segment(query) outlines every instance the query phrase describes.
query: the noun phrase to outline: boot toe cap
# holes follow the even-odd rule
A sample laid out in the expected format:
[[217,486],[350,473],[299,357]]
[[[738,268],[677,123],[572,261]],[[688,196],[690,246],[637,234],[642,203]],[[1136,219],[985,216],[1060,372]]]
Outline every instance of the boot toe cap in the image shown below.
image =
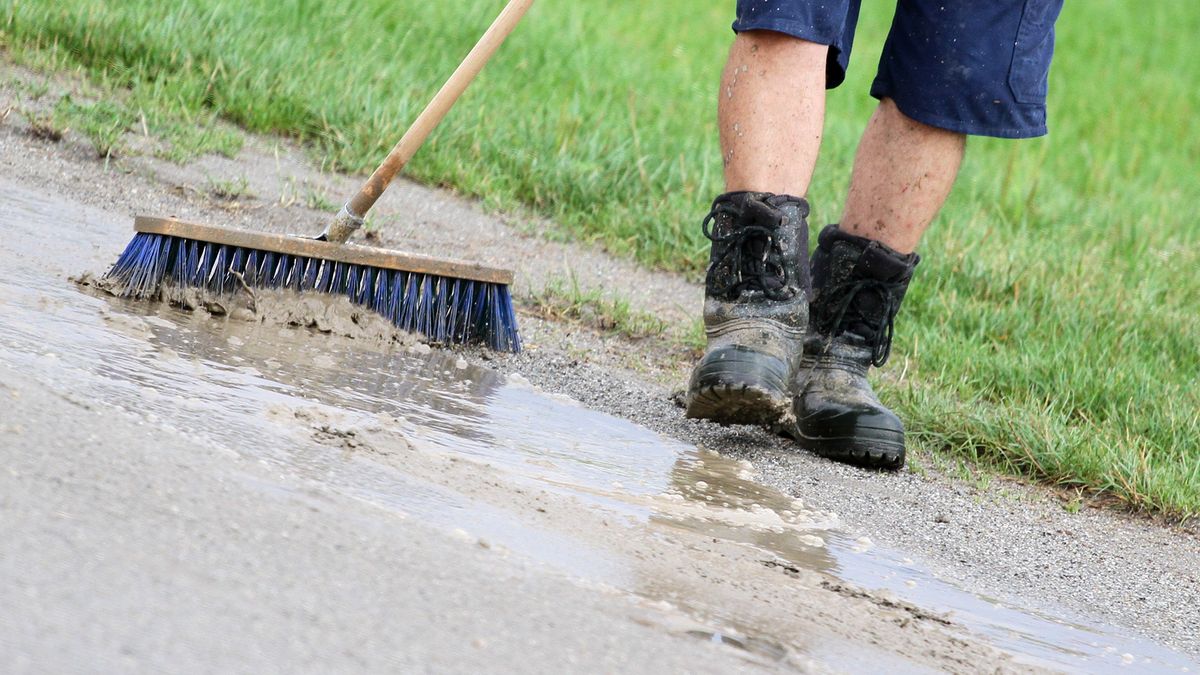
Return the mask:
[[823,402],[821,406],[807,409],[801,404],[796,406],[796,423],[792,435],[802,447],[819,455],[840,461],[872,468],[897,469],[903,466],[905,459],[904,425],[895,414],[881,406]]
[[825,400],[820,407],[797,405],[797,421],[801,428],[812,432],[812,435],[826,437],[852,437],[880,435],[885,438],[898,436],[902,442],[904,431],[903,422],[893,413],[884,407],[858,403],[847,403]]

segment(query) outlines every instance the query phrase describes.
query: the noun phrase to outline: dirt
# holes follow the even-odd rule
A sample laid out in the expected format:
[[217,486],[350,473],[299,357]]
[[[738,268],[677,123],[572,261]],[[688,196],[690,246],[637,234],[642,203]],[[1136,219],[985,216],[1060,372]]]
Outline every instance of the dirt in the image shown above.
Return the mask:
[[[189,312],[200,311],[214,317],[225,317],[232,320],[282,327],[310,329],[322,334],[333,335],[376,344],[393,344],[418,350],[429,350],[420,336],[401,330],[379,315],[353,303],[345,297],[322,294],[302,294],[292,290],[254,289],[247,286],[239,292],[221,294],[199,288],[178,286],[168,280],[148,302],[162,302]],[[87,272],[68,278],[76,285],[115,297],[119,297],[119,289],[100,273]]]
[[[1195,533],[1095,508],[1071,515],[1052,493],[1001,479],[984,488],[933,468],[923,474],[879,475],[819,460],[762,430],[726,428],[685,420],[670,395],[686,380],[687,354],[661,340],[630,341],[520,311],[526,353],[512,358],[469,348],[444,357],[348,303],[261,293],[213,299],[184,292],[170,295],[192,318],[156,312],[143,316],[124,304],[103,300],[95,311],[101,324],[128,340],[160,343],[152,349],[158,367],[199,369],[212,359],[186,355],[200,335],[220,334],[222,371],[247,386],[306,365],[316,376],[349,380],[318,407],[298,397],[218,409],[266,409],[273,435],[386,467],[397,475],[513,517],[444,524],[432,510],[420,518],[497,557],[552,561],[581,587],[650,604],[654,631],[695,636],[752,654],[770,669],[875,666],[900,657],[911,665],[958,671],[1026,670],[1014,651],[962,610],[976,596],[1042,616],[1085,617],[1136,640],[1141,636],[1198,657],[1194,608],[1200,605],[1200,542]],[[104,221],[80,226],[77,257],[46,257],[44,242],[5,233],[12,253],[42,257],[46,280],[101,271],[123,236],[113,223],[139,212],[273,231],[317,233],[330,215],[305,208],[296,198],[298,184],[333,195],[350,194],[354,178],[320,173],[303,151],[275,138],[251,138],[237,159],[205,157],[184,167],[137,155],[104,165],[73,133],[59,143],[34,137],[16,112],[0,128],[2,174],[48,204],[60,199],[88,206]],[[634,307],[679,324],[698,312],[701,289],[681,277],[647,271],[589,248],[544,239],[545,223],[488,214],[468,200],[402,181],[380,204],[378,244],[516,268],[520,299],[558,273],[575,275],[585,289],[598,287],[627,297]],[[576,449],[510,466],[507,451],[475,458],[462,453],[477,435],[495,434],[472,422],[455,441],[432,442],[449,418],[471,419],[499,393],[554,402],[577,412],[557,412],[568,426],[595,409],[657,432],[655,443],[699,448],[698,461],[666,463],[672,487],[649,495],[629,489],[640,477],[631,474],[602,484],[556,471]],[[369,415],[349,412],[367,396],[413,400],[404,376],[383,374],[397,355],[428,360],[433,378],[455,393],[420,398],[439,413],[419,422],[398,408]],[[216,403],[143,385],[131,401],[157,400],[162,418],[184,430],[187,413]],[[245,177],[254,196],[235,203],[209,198],[204,186],[214,176]],[[846,550],[882,566],[891,551],[904,551],[904,560],[868,584],[866,571],[852,583]],[[719,484],[723,493],[753,494],[748,503],[716,508],[702,493]],[[3,80],[41,81],[45,77],[7,65]],[[194,342],[162,345],[161,334],[192,329]],[[532,414],[513,426],[531,433],[551,419]],[[921,595],[937,578],[963,590]],[[367,500],[402,512],[385,489]],[[583,541],[547,552],[540,538]],[[55,77],[52,92],[79,91],[79,84]],[[595,462],[620,449],[597,440]],[[32,388],[25,380],[3,379],[14,393]],[[49,334],[47,354],[71,349]],[[0,110],[14,101],[11,88],[0,88]],[[581,426],[551,438],[598,433]],[[62,395],[87,404],[87,395],[63,390]],[[233,435],[221,442],[247,453]],[[366,500],[347,483],[338,489]],[[1122,664],[1120,652],[1103,663]],[[263,435],[262,421],[247,429]]]
[[[828,526],[829,514],[799,509],[782,514],[750,503],[719,507],[686,499],[678,492],[638,496],[610,486],[570,486],[595,496],[653,510],[657,517],[645,522],[617,517],[580,498],[568,498],[532,483],[514,490],[510,478],[489,461],[439,452],[438,444],[403,422],[381,419],[365,426],[312,409],[300,409],[294,415],[309,424],[314,439],[342,450],[368,454],[392,463],[421,480],[454,490],[499,510],[525,512],[540,530],[559,537],[580,539],[605,559],[622,561],[639,580],[634,584],[601,574],[591,581],[636,593],[645,598],[718,623],[728,633],[777,645],[780,665],[803,667],[807,642],[868,643],[883,653],[900,650],[904,658],[945,669],[968,670],[983,659],[1000,671],[1016,667],[1009,658],[971,639],[941,632],[955,624],[905,603],[889,600],[860,588],[849,594],[841,583],[830,583],[823,573],[792,567],[789,583],[781,583],[778,566],[762,559],[762,550],[714,537],[712,531],[727,527],[793,537],[816,550],[824,544],[817,534]],[[495,534],[482,524],[458,531],[457,536],[503,552]],[[694,519],[703,521],[705,527],[665,525]],[[747,598],[771,598],[749,609]],[[729,473],[722,478],[735,484],[740,479]]]

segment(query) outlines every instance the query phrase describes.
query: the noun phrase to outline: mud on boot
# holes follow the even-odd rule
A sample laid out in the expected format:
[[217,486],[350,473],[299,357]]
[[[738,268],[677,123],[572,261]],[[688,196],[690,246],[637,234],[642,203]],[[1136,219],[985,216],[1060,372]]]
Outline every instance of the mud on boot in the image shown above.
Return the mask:
[[711,420],[725,424],[757,424],[774,427],[790,421],[792,408],[790,388],[798,363],[808,322],[808,203],[798,197],[752,192],[735,192],[718,196],[704,224],[704,234],[713,242],[707,274],[704,318],[707,340],[706,351],[692,372],[686,399],[686,416]]
[[880,243],[843,232],[834,224],[822,230],[812,262],[813,300],[811,307],[811,328],[793,387],[795,394],[795,424],[787,430],[804,448],[831,459],[873,468],[900,469],[906,460],[904,426],[898,417],[878,400],[866,376],[870,366],[882,367],[890,354],[895,318],[920,257],[915,254],[903,255]]

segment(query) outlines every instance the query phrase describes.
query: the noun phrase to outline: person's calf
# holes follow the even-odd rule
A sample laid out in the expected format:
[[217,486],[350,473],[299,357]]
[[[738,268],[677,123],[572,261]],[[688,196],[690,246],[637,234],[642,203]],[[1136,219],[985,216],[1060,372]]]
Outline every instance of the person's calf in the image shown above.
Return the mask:
[[718,120],[727,191],[753,191],[804,196],[807,192],[821,142],[825,101],[825,72],[828,47],[771,31],[756,30],[740,33],[734,41],[722,76],[718,97]]
[[880,242],[903,254],[911,253],[947,198],[960,168],[965,146],[965,135],[920,123],[906,116],[890,98],[880,102],[865,131],[856,154],[850,188],[840,226],[842,231]]

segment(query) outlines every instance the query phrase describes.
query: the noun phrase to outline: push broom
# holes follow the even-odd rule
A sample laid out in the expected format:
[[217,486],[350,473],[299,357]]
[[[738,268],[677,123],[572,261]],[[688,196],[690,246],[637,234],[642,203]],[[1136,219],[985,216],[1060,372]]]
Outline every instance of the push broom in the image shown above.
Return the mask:
[[466,58],[358,192],[341,209],[321,235],[315,239],[186,223],[175,219],[139,216],[135,220],[135,236],[105,277],[114,294],[142,299],[158,296],[164,282],[222,293],[238,290],[243,282],[256,287],[342,295],[384,316],[402,330],[419,333],[438,343],[483,343],[498,351],[518,352],[522,349],[510,292],[513,271],[458,260],[438,258],[346,243],[398,172],[402,170],[528,10],[535,0],[511,0]]

